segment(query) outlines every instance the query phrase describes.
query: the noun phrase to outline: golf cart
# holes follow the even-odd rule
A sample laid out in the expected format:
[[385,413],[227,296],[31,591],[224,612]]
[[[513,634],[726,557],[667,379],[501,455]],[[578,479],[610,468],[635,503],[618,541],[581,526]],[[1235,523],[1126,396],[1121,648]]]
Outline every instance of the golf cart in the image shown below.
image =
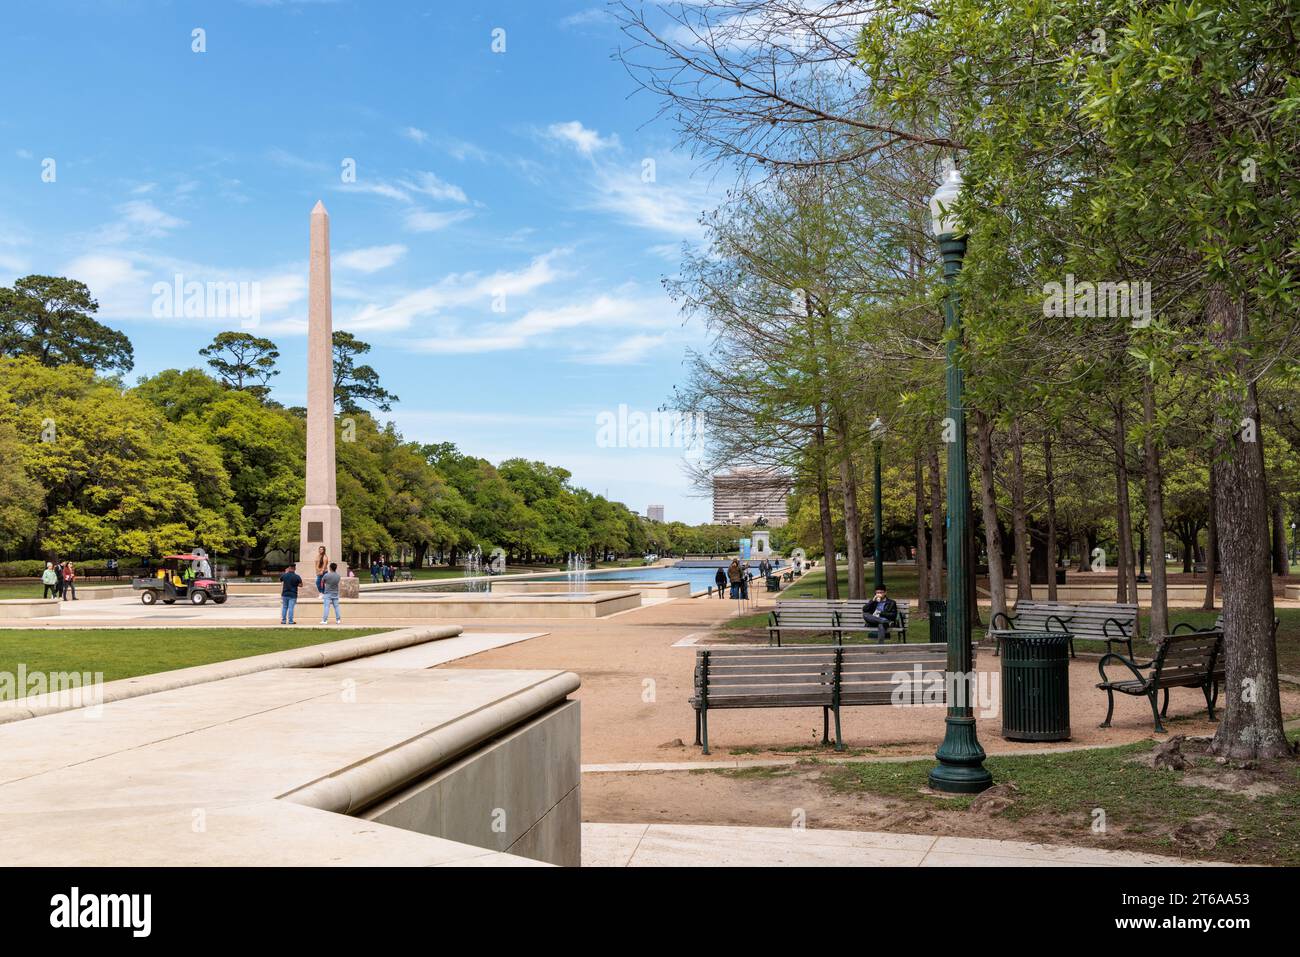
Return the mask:
[[181,599],[199,607],[210,600],[217,604],[223,604],[228,598],[226,583],[208,576],[200,577],[196,574],[192,577],[182,576],[187,566],[192,569],[195,564],[208,558],[202,552],[165,556],[150,577],[133,578],[132,584],[133,589],[140,591],[142,604],[153,605],[159,601],[170,605]]

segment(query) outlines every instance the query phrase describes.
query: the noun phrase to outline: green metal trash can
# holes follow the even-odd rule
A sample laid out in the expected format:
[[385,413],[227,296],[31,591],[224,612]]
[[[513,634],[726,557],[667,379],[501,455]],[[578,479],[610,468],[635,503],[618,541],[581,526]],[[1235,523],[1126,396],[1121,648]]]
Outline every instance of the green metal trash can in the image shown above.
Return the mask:
[[929,635],[929,642],[943,644],[947,642],[946,624],[947,604],[945,599],[931,599],[927,601],[928,607]]
[[1064,741],[1071,737],[1069,710],[1069,635],[1063,633],[1009,632],[1002,637],[1002,734],[1005,739],[1019,741]]

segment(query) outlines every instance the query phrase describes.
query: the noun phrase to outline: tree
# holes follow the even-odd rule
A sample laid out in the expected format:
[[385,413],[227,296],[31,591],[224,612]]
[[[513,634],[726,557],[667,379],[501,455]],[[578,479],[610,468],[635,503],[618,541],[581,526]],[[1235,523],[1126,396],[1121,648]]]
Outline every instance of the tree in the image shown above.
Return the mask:
[[243,332],[223,331],[216,336],[209,345],[199,350],[199,354],[208,359],[208,364],[229,388],[248,392],[260,399],[265,399],[270,390],[268,384],[269,380],[278,373],[274,365],[279,356],[278,348],[271,340]]
[[48,369],[32,358],[0,359],[0,414],[12,409],[12,423],[22,441],[22,462],[28,476],[44,493],[37,515],[39,547],[59,553],[141,556],[197,545],[216,553],[245,543],[245,518],[235,501],[228,472],[203,431],[171,423],[155,407],[86,369],[70,365]]
[[383,411],[391,411],[391,403],[398,401],[398,397],[382,388],[379,381],[378,373],[369,365],[356,365],[357,358],[369,352],[372,347],[346,331],[334,331],[333,336],[334,380],[334,395],[339,411],[353,413],[362,412],[360,402],[368,403]]
[[37,275],[30,275],[16,281],[13,287],[0,288],[0,356],[28,356],[47,366],[70,364],[109,373],[130,371],[133,365],[133,351],[130,341],[124,334],[101,323],[92,316],[99,308],[85,284],[72,279]]
[[40,487],[28,476],[19,434],[13,422],[14,408],[0,410],[0,548],[7,549],[20,547],[35,538],[38,522],[37,517],[43,501]]

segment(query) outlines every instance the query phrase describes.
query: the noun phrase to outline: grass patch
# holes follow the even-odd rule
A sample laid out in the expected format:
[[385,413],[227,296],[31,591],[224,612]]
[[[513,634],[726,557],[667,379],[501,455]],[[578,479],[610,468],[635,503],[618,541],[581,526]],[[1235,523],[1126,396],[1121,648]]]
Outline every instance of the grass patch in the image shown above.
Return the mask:
[[261,654],[342,639],[375,634],[383,628],[342,628],[325,630],[286,627],[280,628],[111,629],[0,629],[0,672],[16,674],[20,663],[29,672],[81,672],[102,673],[105,681],[109,681]]
[[[1089,833],[1094,808],[1104,809],[1111,834],[1122,840],[1125,849],[1165,853],[1180,850],[1170,833],[1181,825],[1201,818],[1223,822],[1214,846],[1198,852],[1200,857],[1294,866],[1300,863],[1300,774],[1294,762],[1276,762],[1262,779],[1279,788],[1275,794],[1251,794],[1193,784],[1196,775],[1222,773],[1223,769],[1207,757],[1193,757],[1194,767],[1187,772],[1153,770],[1139,760],[1154,744],[1142,742],[1122,747],[1057,754],[989,757],[985,763],[997,783],[1013,782],[1020,791],[1013,804],[999,815],[1008,821],[1058,821],[1065,843],[1074,835]],[[972,796],[937,797],[921,793],[934,760],[899,763],[852,763],[824,765],[819,780],[824,787],[841,794],[868,793],[928,807],[961,810],[969,808]]]

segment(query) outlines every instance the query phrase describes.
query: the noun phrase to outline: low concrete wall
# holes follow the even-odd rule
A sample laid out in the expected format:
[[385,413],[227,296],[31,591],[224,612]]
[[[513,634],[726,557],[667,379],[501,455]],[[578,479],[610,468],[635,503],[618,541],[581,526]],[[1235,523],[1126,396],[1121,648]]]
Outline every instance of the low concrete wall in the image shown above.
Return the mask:
[[0,620],[28,619],[58,615],[60,601],[56,599],[7,599],[0,601]]
[[[603,580],[589,579],[584,586],[588,593],[635,591],[641,595],[643,604],[652,604],[675,599],[691,597],[691,586],[689,581],[655,581]],[[491,585],[491,594],[535,594],[551,592],[569,587],[563,582],[521,581],[493,581]]]
[[345,621],[354,616],[361,620],[453,618],[459,620],[492,618],[499,619],[522,618],[599,618],[641,606],[641,596],[639,592],[626,590],[576,596],[463,594],[391,597],[365,597],[343,602],[342,611]]
[[366,820],[563,866],[581,865],[580,736],[579,702],[566,701],[524,723],[479,750],[451,764],[359,815]]

